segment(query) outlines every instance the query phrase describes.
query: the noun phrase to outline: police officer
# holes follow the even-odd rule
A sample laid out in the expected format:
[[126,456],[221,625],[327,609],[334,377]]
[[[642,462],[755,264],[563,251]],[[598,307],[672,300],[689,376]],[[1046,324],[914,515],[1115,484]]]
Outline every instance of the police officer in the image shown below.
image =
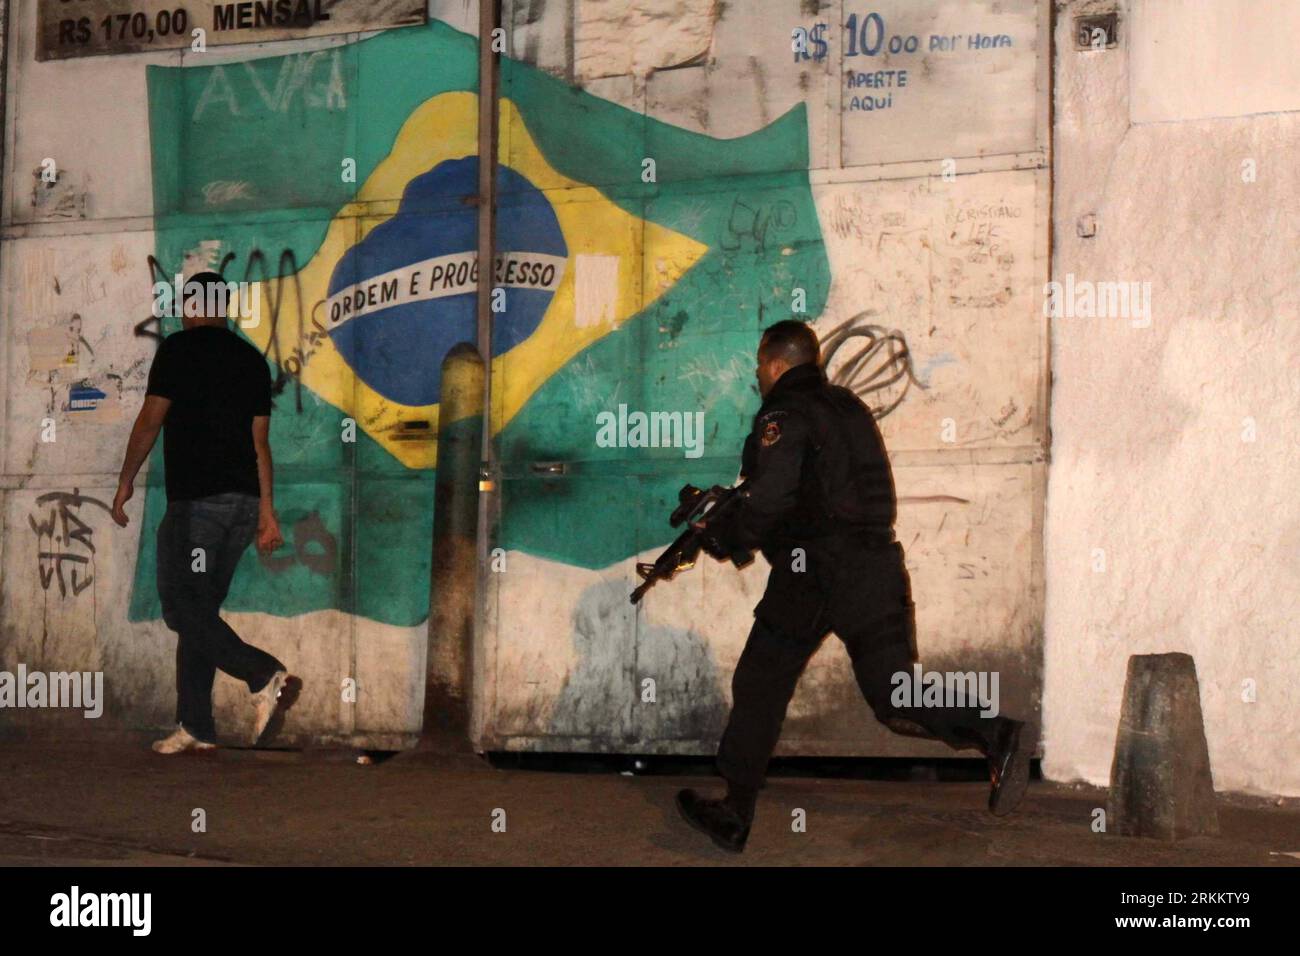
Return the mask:
[[761,549],[771,568],[766,590],[755,610],[755,620],[733,678],[733,709],[719,746],[718,767],[728,786],[724,799],[707,799],[688,789],[678,793],[677,806],[685,819],[724,849],[740,853],[748,837],[758,793],[799,676],[827,633],[833,630],[846,646],[859,687],[878,719],[898,733],[942,740],[954,749],[977,748],[989,759],[993,785],[988,806],[997,816],[1011,812],[1024,794],[1028,777],[1028,742],[1021,742],[1022,723],[1005,717],[982,717],[977,702],[967,706],[898,706],[891,700],[897,672],[912,676],[915,653],[914,611],[902,545],[894,539],[895,489],[883,442],[870,410],[850,390],[829,384],[821,368],[819,343],[809,325],[787,320],[765,329],[758,348],[756,373],[763,400],[743,450],[741,473],[748,491],[727,520],[704,526],[708,551],[723,554],[740,549]]

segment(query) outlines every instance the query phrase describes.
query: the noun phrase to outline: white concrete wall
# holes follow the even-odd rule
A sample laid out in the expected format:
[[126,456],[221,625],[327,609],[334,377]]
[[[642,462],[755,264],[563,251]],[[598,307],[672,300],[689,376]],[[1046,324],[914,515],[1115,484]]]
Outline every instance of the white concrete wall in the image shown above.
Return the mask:
[[[1121,6],[1119,47],[1078,53],[1073,44],[1073,16],[1114,8],[1108,3],[1074,2],[1058,4],[1055,116],[1054,279],[1150,283],[1150,318],[1065,316],[1052,320],[1052,455],[1046,525],[1047,593],[1044,707],[1045,773],[1052,778],[1108,782],[1128,655],[1182,650],[1195,658],[1216,789],[1300,795],[1300,451],[1300,293],[1300,95],[1295,78],[1296,5],[1290,0],[1134,0]],[[1077,235],[1082,217],[1095,217],[1095,237]]]
[[[826,308],[813,324],[822,337],[845,325],[895,331],[906,344],[919,382],[881,423],[900,497],[898,525],[917,604],[919,650],[927,668],[999,670],[1005,709],[1037,723],[1041,675],[1041,519],[1046,457],[1046,328],[1037,295],[1047,273],[1047,55],[1050,11],[1047,3],[886,0],[864,7],[848,2],[665,0],[650,3],[586,0],[573,4],[510,4],[514,53],[599,96],[702,135],[726,138],[753,132],[802,102],[808,108],[809,177],[832,279]],[[491,576],[497,614],[479,671],[488,683],[480,697],[483,740],[490,747],[710,752],[730,699],[730,680],[767,575],[761,559],[740,573],[709,561],[655,591],[635,616],[625,602],[635,560],[653,561],[657,548],[601,570],[583,570],[511,553],[509,574]],[[831,637],[812,660],[792,701],[779,753],[952,756],[946,745],[894,735],[876,722],[855,685],[843,647]],[[919,36],[918,52],[852,56],[843,26],[875,10],[888,36]],[[793,63],[790,31],[825,24],[825,57]],[[747,379],[753,358],[747,354],[681,373]],[[907,70],[906,85],[875,89],[857,85],[860,74]],[[646,707],[635,692],[644,677],[655,678],[660,701]],[[888,103],[881,110],[854,110],[853,97],[871,94]],[[971,48],[971,36],[1003,36],[1006,48]],[[929,50],[929,36],[960,37],[947,50]]]
[[[127,437],[142,400],[155,345],[133,329],[150,315],[152,277],[145,261],[155,247],[145,66],[186,62],[187,50],[40,62],[35,59],[36,0],[11,0],[6,95],[3,238],[0,242],[0,671],[103,670],[106,702],[102,719],[69,724],[53,711],[3,711],[0,720],[40,733],[54,728],[91,735],[106,729],[163,728],[173,723],[175,635],[159,620],[131,622],[127,615],[137,554],[154,544],[140,535],[148,467],[143,468],[126,509],[132,524],[119,530],[108,517]],[[393,626],[330,609],[288,617],[226,612],[240,636],[288,662],[304,682],[303,694],[285,726],[285,740],[348,742],[381,749],[411,745],[420,731],[427,628]],[[245,686],[219,672],[213,695],[219,730],[237,741],[253,723]],[[214,46],[199,62],[217,62],[322,49],[359,40],[362,33],[269,44]],[[476,30],[477,8],[463,0],[433,1],[430,13],[465,31]],[[93,413],[68,412],[69,385],[86,380],[108,395]],[[313,478],[282,465],[290,450],[281,448],[276,486]],[[58,182],[47,187],[39,177],[47,157],[57,164]],[[54,441],[41,440],[45,420],[55,422]],[[186,274],[213,265],[196,259],[185,264]],[[67,525],[85,524],[74,541],[65,539]],[[341,691],[345,678],[358,688],[350,700]]]
[[[877,66],[916,71],[886,112],[852,113],[842,32],[853,4],[765,0],[717,7],[709,0],[504,4],[511,53],[595,94],[704,135],[734,137],[761,127],[799,102],[808,104],[811,179],[833,281],[820,333],[849,320],[893,327],[906,337],[921,382],[882,424],[894,458],[924,656],[998,661],[1024,678],[1036,709],[1039,642],[1044,641],[1044,773],[1055,779],[1107,782],[1128,655],[1180,650],[1195,656],[1217,788],[1300,795],[1300,504],[1296,504],[1300,345],[1295,278],[1300,272],[1300,94],[1293,43],[1298,6],[1288,0],[1056,0],[1053,277],[1060,281],[1150,283],[1150,316],[1043,318],[1041,286],[1047,272],[1046,3],[877,2],[892,33],[1007,33],[1015,55],[887,57]],[[59,513],[51,491],[110,500],[123,441],[139,402],[152,345],[131,331],[148,306],[144,258],[154,246],[143,64],[179,62],[179,52],[34,63],[34,2],[14,3],[7,97],[3,242],[0,246],[0,667],[105,668],[125,725],[163,725],[170,717],[171,636],[159,622],[129,624],[125,608],[138,543],[88,501],[72,507],[91,526],[92,560],[51,578],[30,523]],[[630,562],[589,572],[518,553],[497,626],[505,652],[491,648],[493,740],[504,746],[609,746],[593,725],[667,749],[708,749],[700,735],[680,741],[681,722],[564,709],[564,702],[627,693],[636,674],[603,657],[590,636],[616,620],[599,609],[623,607]],[[317,739],[417,727],[420,691],[401,676],[421,672],[423,628],[397,629],[329,610],[292,619],[236,614],[236,627],[297,662],[318,690],[351,673],[374,691],[351,709],[323,692],[304,703],[298,729]],[[708,683],[706,708],[677,715],[698,727],[716,720],[762,574],[704,566],[655,603],[636,666]],[[814,661],[792,706],[787,751],[946,753],[875,732],[833,642]],[[113,385],[93,421],[57,415],[66,372]],[[1120,10],[1118,48],[1077,52],[1073,17]],[[791,63],[789,29],[831,24],[826,61]],[[70,371],[37,369],[77,313],[83,336]],[[1051,461],[1045,534],[1040,527],[1046,404],[1045,343],[1051,331]],[[472,33],[478,16],[471,0],[431,2],[430,14]],[[340,44],[336,39],[216,51],[226,60]],[[32,174],[47,155],[59,159],[61,185],[42,192]],[[37,442],[34,428],[53,409],[63,431],[54,445]],[[221,684],[218,709],[237,718],[236,688]],[[955,420],[959,454],[937,438],[943,419]],[[939,176],[949,157],[958,178]]]
[[[921,653],[931,664],[1003,669],[1021,713],[1038,712],[1042,584],[1040,523],[1046,441],[1045,328],[1034,292],[1047,275],[1047,3],[1043,0],[881,0],[875,6],[889,35],[918,35],[923,45],[914,53],[849,57],[842,25],[871,11],[846,2],[666,0],[650,3],[506,3],[510,53],[594,94],[694,132],[725,140],[763,128],[800,103],[807,106],[811,190],[831,272],[830,294],[816,329],[876,325],[906,340],[917,382],[883,423],[902,499],[899,524],[918,603]],[[169,719],[171,637],[160,622],[130,623],[124,609],[137,547],[151,545],[110,526],[98,505],[81,505],[94,530],[93,585],[74,594],[42,578],[28,517],[48,490],[110,499],[126,433],[139,404],[152,343],[132,332],[148,304],[146,257],[154,243],[144,65],[184,62],[181,53],[136,54],[36,64],[33,57],[34,2],[17,3],[11,53],[3,260],[3,422],[0,665],[105,666],[128,726],[162,725]],[[494,742],[512,746],[625,746],[627,738],[610,734],[622,712],[560,714],[564,702],[620,672],[583,641],[607,602],[625,607],[635,557],[593,572],[514,553],[510,590],[502,591],[504,653],[493,670]],[[331,610],[290,617],[235,614],[237,628],[305,671],[309,693],[288,728],[318,739],[417,727],[423,628],[395,628]],[[761,567],[739,576],[712,566],[657,593],[636,658],[681,694],[704,694],[710,712],[637,719],[638,745],[706,752],[761,581]],[[877,726],[856,690],[842,649],[832,640],[813,663],[792,708],[788,751],[949,754],[946,748],[895,736]],[[113,382],[112,398],[93,420],[62,421],[60,442],[41,445],[32,429],[66,384],[32,378],[42,345],[59,344],[76,312],[88,347],[76,352],[74,375]],[[215,49],[203,63],[334,46],[355,36]],[[791,29],[825,23],[826,56],[795,63],[790,47]],[[473,33],[477,10],[466,0],[430,3],[430,15]],[[910,81],[889,91],[855,86],[849,75],[906,68]],[[33,190],[33,171],[46,155],[59,160],[61,183],[47,194]],[[356,707],[340,705],[335,688],[350,674],[371,690]],[[710,665],[676,654],[667,634],[683,635]],[[218,692],[220,719],[238,717],[236,688]],[[870,93],[890,101],[879,111],[855,110],[852,98]],[[682,375],[750,375],[726,361],[716,369],[684,369]],[[967,41],[972,34],[1005,37],[1006,47],[976,49]],[[928,50],[931,35],[962,36],[950,50]],[[618,692],[634,697],[637,685],[629,679]]]

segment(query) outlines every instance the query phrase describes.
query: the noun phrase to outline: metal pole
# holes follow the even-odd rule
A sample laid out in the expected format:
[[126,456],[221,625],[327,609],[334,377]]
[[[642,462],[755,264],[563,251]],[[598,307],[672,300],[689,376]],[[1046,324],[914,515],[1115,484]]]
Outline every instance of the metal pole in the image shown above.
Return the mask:
[[492,427],[492,319],[491,302],[494,274],[498,124],[498,58],[492,48],[493,38],[500,21],[500,0],[479,0],[478,229],[477,331],[479,352],[484,364],[483,397],[477,529],[477,582],[472,634],[474,645],[468,657],[466,694],[470,703],[472,729],[480,676],[474,664],[481,656],[487,636],[485,622],[488,603],[488,559],[497,490]]

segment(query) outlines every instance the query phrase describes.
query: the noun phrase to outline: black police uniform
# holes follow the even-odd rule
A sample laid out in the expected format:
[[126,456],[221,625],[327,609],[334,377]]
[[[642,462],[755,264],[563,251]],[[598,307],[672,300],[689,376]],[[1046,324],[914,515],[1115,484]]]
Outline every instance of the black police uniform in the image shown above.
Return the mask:
[[733,678],[733,708],[717,754],[720,772],[734,788],[752,790],[761,785],[799,676],[827,633],[833,630],[847,648],[859,687],[878,718],[896,732],[939,739],[957,749],[976,747],[987,753],[995,738],[997,719],[981,718],[978,707],[896,707],[891,703],[892,675],[901,671],[911,674],[915,653],[914,607],[901,544],[894,539],[895,489],[883,442],[871,412],[850,390],[829,384],[815,362],[789,368],[772,387],[756,416],[743,450],[742,473],[749,491],[729,522],[709,531],[724,548],[760,548],[772,567],[764,595],[755,609],[755,621]]

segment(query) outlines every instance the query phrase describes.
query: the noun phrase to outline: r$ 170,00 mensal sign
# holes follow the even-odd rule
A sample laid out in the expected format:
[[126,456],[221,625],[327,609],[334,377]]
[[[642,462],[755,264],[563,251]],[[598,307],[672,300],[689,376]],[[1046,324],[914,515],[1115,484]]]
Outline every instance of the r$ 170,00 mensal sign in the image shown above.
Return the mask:
[[217,0],[40,0],[38,28],[37,60],[192,47],[199,29],[205,46],[264,41],[353,32],[426,23],[426,6],[423,0],[237,0],[228,3]]

